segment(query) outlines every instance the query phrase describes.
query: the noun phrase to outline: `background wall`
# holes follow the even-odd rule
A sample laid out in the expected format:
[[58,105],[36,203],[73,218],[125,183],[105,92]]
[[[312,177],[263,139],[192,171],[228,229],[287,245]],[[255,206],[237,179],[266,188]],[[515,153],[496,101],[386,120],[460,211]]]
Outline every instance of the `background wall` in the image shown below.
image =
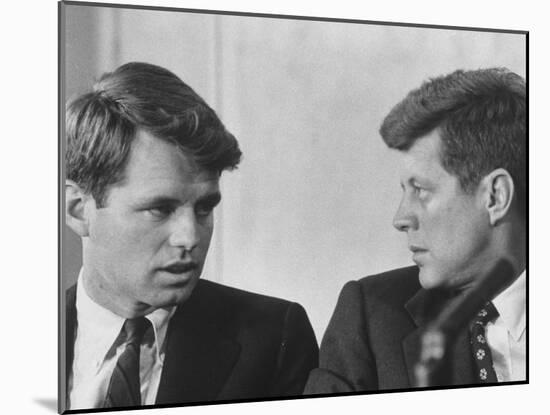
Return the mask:
[[[525,77],[525,36],[510,34],[343,23],[334,23],[110,8],[72,5],[66,8],[65,55],[66,97],[85,91],[102,73],[128,61],[147,61],[171,69],[196,90],[214,108],[239,141],[245,157],[238,170],[222,176],[223,203],[217,210],[214,238],[203,277],[226,284],[299,302],[306,308],[319,340],[328,322],[341,287],[348,280],[412,263],[403,237],[390,225],[401,193],[391,151],[387,150],[377,132],[384,115],[410,90],[428,78],[461,68],[468,69],[503,65]],[[74,282],[80,263],[80,241],[66,229],[62,252],[66,286]]]

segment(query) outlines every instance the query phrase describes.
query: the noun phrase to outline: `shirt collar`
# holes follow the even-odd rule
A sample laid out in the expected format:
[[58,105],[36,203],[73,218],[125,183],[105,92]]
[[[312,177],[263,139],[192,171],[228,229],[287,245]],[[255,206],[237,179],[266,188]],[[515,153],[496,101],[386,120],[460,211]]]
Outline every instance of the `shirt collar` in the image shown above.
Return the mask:
[[165,350],[164,350],[168,324],[177,307],[173,306],[168,308],[160,308],[155,310],[146,317],[152,324],[154,330],[157,354],[157,358],[163,363],[165,354]]
[[493,303],[508,330],[514,339],[518,341],[525,330],[526,322],[526,271],[524,270],[516,280],[493,300]]
[[[91,358],[98,363],[98,369],[117,338],[125,321],[125,319],[100,305],[90,298],[84,287],[81,269],[78,279],[76,295],[76,305],[79,335],[81,335],[83,344],[89,345],[93,345]],[[164,361],[164,343],[166,336],[169,321],[176,309],[175,305],[174,307],[156,309],[145,317],[152,323],[157,356],[161,363]]]

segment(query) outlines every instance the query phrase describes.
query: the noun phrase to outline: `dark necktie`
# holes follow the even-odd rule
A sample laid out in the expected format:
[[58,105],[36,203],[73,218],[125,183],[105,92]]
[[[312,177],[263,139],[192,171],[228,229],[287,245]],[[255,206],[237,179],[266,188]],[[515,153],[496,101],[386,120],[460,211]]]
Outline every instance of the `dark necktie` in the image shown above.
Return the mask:
[[104,407],[122,407],[137,406],[141,405],[140,380],[139,372],[140,352],[140,346],[144,333],[150,325],[149,321],[144,316],[139,318],[127,319],[123,326],[123,331],[126,335],[126,346],[118,360],[112,374],[104,403]]
[[477,379],[479,383],[497,383],[497,378],[493,367],[493,363],[490,349],[486,337],[486,327],[488,323],[495,320],[499,315],[499,313],[490,301],[476,316],[472,322],[470,328],[472,351],[477,370]]

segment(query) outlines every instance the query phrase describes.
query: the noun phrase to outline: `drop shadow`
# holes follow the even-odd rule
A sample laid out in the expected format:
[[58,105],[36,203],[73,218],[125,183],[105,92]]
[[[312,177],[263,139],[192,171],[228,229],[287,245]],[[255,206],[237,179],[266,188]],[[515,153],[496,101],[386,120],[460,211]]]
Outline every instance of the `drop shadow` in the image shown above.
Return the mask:
[[47,398],[35,398],[34,400],[38,405],[42,406],[51,411],[56,413],[58,408],[57,407],[57,399]]

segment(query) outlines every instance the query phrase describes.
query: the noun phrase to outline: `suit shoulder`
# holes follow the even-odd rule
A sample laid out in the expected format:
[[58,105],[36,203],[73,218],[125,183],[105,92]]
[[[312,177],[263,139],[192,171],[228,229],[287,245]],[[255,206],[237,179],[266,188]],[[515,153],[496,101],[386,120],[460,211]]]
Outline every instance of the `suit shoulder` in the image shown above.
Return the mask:
[[357,281],[363,286],[380,286],[400,284],[413,285],[419,285],[418,279],[419,271],[418,267],[414,266],[405,267],[391,270],[385,272],[364,277]]
[[255,338],[263,337],[268,338],[281,335],[289,323],[293,327],[299,327],[301,331],[311,331],[311,326],[306,312],[302,306],[294,302],[230,287],[217,283],[200,279],[189,300],[180,307],[178,314],[184,318],[186,314],[188,318],[199,319],[203,324],[216,326],[218,330],[230,336],[236,336],[240,333],[254,333]]
[[290,301],[266,295],[255,293],[206,280],[199,280],[196,288],[192,295],[194,297],[212,305],[216,305],[224,308],[245,309],[251,312],[255,312],[264,313],[269,311],[274,312],[288,309],[292,305],[302,307]]
[[374,297],[381,300],[392,302],[401,302],[406,301],[421,288],[418,277],[419,269],[415,266],[411,266],[392,270],[377,274],[365,277],[350,283],[358,285],[363,295],[370,298]]
[[73,284],[65,290],[65,295],[67,303],[68,302],[73,301],[74,303],[74,299],[76,298],[76,288],[77,288],[76,284]]

